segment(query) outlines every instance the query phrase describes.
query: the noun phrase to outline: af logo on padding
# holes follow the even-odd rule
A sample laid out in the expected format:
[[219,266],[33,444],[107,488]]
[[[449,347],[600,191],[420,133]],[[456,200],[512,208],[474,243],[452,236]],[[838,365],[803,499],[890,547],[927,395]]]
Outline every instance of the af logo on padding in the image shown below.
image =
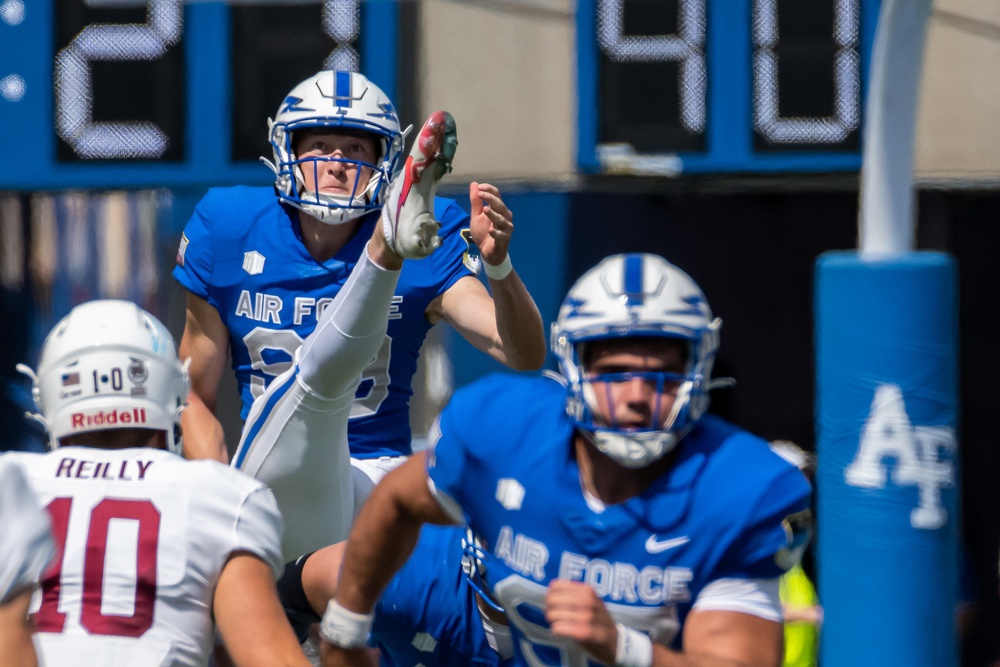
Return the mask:
[[916,485],[919,490],[918,506],[911,512],[910,523],[916,529],[937,529],[945,525],[949,519],[941,501],[941,489],[955,485],[953,458],[957,449],[954,428],[941,426],[913,426],[907,414],[902,392],[897,385],[886,384],[877,386],[869,415],[862,429],[859,448],[854,459],[845,470],[845,481],[850,485],[863,488],[885,488],[887,481],[887,458],[896,459],[892,471],[892,482],[898,486]]

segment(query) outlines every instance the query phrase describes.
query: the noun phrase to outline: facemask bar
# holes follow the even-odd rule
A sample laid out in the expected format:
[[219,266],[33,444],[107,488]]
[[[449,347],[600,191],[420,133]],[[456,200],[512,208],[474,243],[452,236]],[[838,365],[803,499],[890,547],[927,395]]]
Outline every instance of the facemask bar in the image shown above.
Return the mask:
[[[297,198],[300,203],[323,206],[344,207],[367,206],[366,195],[370,194],[369,190],[379,187],[378,177],[381,173],[379,167],[367,162],[345,158],[312,156],[314,157],[298,158],[290,163],[296,177],[296,188]],[[338,163],[343,164],[347,167],[356,167],[358,171],[349,195],[334,195],[307,190],[304,185],[304,179],[301,172],[305,169],[311,169],[314,183],[318,183],[322,166],[327,163]],[[362,182],[360,177],[362,168],[372,169],[372,177],[361,187]]]
[[[624,432],[633,432],[656,431],[669,429],[671,425],[670,420],[675,414],[662,414],[664,399],[667,395],[676,400],[681,386],[687,382],[687,376],[669,372],[649,371],[651,372],[631,372],[596,374],[585,374],[582,383],[582,390],[592,415],[590,427],[595,428],[605,427]],[[632,382],[638,379],[650,385],[656,396],[654,408],[648,425],[644,427],[622,427],[615,412],[615,385]],[[598,390],[602,390],[608,412],[608,424],[597,416]]]
[[486,563],[490,556],[481,546],[473,531],[467,527],[465,535],[462,539],[463,556],[462,561],[462,569],[470,585],[484,603],[491,608],[501,614],[505,613],[504,608],[494,600],[485,579]]

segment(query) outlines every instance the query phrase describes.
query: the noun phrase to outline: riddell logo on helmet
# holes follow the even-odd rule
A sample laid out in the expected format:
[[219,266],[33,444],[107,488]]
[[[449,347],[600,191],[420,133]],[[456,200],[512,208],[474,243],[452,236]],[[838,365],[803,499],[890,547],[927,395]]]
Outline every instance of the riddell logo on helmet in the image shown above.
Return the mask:
[[145,424],[147,420],[145,408],[134,408],[130,410],[120,410],[100,411],[90,414],[80,412],[71,414],[71,428],[77,429],[104,426],[114,426],[126,424]]

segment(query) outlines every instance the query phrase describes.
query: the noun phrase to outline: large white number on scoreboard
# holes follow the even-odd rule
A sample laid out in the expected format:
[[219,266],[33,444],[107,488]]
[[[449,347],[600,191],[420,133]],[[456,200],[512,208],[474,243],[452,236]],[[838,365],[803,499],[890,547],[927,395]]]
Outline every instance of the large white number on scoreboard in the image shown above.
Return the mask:
[[[779,114],[779,60],[775,50],[779,40],[777,0],[754,0],[752,20],[754,50],[753,67],[753,116],[755,129],[773,143],[839,143],[860,126],[860,56],[858,51],[859,29],[858,0],[835,0],[834,9],[833,35],[837,48],[834,58],[834,106],[831,116],[782,118]],[[801,0],[784,0],[797,2]]]
[[324,32],[336,42],[337,46],[324,62],[324,66],[329,69],[353,71],[359,71],[359,56],[357,52],[350,44],[357,39],[360,32],[360,17],[359,0],[328,0],[323,4],[322,15],[322,23]]
[[707,80],[705,54],[706,16],[706,0],[678,0],[678,34],[668,35],[624,35],[624,0],[598,0],[597,15],[597,40],[602,50],[612,61],[625,62],[643,62],[674,61],[680,63],[679,83],[681,124],[691,132],[704,132],[706,119],[706,94]]
[[93,92],[90,61],[149,61],[161,58],[169,48],[180,41],[183,30],[183,0],[149,0],[147,6],[147,22],[143,24],[93,24],[86,26],[55,58],[55,122],[57,132],[81,157],[91,159],[138,158],[152,159],[161,156],[168,147],[168,139],[165,133],[153,123],[144,121],[93,122]]

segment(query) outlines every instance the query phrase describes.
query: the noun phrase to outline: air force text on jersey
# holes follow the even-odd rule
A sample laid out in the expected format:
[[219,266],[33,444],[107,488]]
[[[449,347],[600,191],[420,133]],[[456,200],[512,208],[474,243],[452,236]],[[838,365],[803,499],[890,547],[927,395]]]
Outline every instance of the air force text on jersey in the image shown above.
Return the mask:
[[[646,605],[685,603],[692,598],[688,585],[693,577],[691,569],[686,567],[662,567],[651,565],[640,568],[629,562],[614,562],[599,558],[592,558],[564,550],[560,557],[558,578],[583,582],[591,586],[601,598],[617,602],[633,603],[640,602]],[[546,582],[545,570],[550,555],[545,543],[514,532],[510,526],[503,526],[500,531],[494,554],[515,572],[540,582]]]
[[[255,321],[280,325],[287,323],[282,321],[282,312],[284,308],[284,300],[278,295],[259,292],[255,293],[244,289],[240,293],[234,312],[237,317],[245,317]],[[334,301],[332,297],[320,298],[296,296],[293,301],[293,307],[291,311],[291,323],[297,326],[308,320],[314,325],[322,315],[326,307]],[[389,320],[401,318],[400,308],[404,297],[398,295],[393,297],[389,312]]]

